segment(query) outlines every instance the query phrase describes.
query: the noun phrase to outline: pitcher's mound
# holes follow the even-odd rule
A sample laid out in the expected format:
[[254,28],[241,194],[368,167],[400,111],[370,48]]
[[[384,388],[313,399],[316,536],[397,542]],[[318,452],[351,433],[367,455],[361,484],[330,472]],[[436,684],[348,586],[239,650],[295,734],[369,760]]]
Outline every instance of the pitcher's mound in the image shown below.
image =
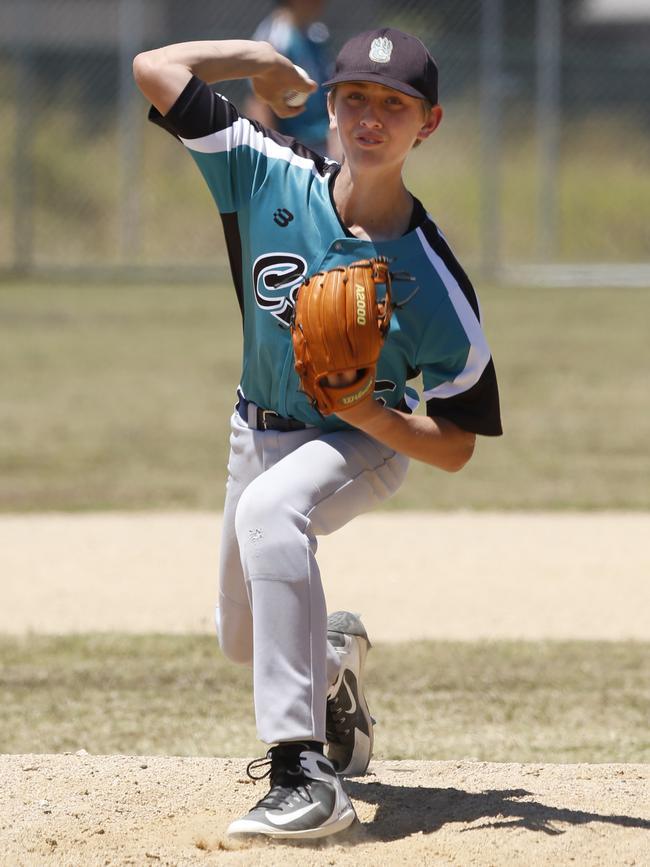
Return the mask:
[[462,762],[374,762],[367,777],[346,782],[361,822],[338,836],[316,844],[236,843],[225,838],[226,825],[266,793],[267,780],[254,784],[246,777],[244,759],[97,756],[77,755],[0,756],[0,864],[15,867],[22,865],[187,865],[343,865],[523,865],[637,865],[646,862],[650,837],[650,765],[533,765]]

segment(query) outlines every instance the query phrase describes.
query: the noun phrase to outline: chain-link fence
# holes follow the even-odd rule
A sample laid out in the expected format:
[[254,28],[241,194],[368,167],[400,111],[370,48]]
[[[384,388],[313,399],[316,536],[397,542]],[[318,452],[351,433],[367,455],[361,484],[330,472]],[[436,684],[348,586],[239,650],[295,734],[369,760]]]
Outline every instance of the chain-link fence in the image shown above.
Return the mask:
[[[408,181],[468,264],[495,278],[507,278],[523,266],[533,266],[528,276],[551,272],[554,279],[586,279],[589,272],[607,275],[604,282],[650,282],[650,164],[649,153],[650,9],[626,0],[406,0],[398,5],[384,0],[330,0],[322,16],[330,30],[332,55],[350,34],[385,24],[418,34],[438,60],[445,117],[439,131],[409,159]],[[72,269],[164,269],[169,275],[225,267],[226,256],[211,198],[183,148],[146,122],[147,107],[132,82],[131,61],[138,50],[180,40],[247,37],[272,7],[270,0],[210,2],[206,0],[0,0],[0,270],[18,273]],[[222,88],[235,102],[246,98],[246,83],[232,81]]]

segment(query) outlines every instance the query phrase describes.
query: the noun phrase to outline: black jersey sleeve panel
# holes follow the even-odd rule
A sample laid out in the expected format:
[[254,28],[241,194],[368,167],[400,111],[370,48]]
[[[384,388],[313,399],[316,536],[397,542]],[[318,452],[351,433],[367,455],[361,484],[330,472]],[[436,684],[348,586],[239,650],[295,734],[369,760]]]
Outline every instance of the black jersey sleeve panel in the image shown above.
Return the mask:
[[238,217],[237,213],[220,213],[221,217],[229,260],[230,268],[241,314],[243,321],[244,315],[243,278],[242,248]]
[[153,105],[149,112],[149,120],[169,132],[177,138],[196,139],[226,128],[234,123],[239,116],[235,106],[215,92],[202,80],[193,76],[169,111],[163,116]]
[[240,114],[234,105],[194,75],[168,113],[164,116],[152,105],[149,111],[149,120],[167,131],[175,137],[189,140],[201,138],[234,125],[240,117],[249,124],[247,136],[261,134],[263,138],[283,148],[287,148],[299,157],[313,161],[315,169],[321,175],[330,174],[339,168],[337,163],[313,151],[295,139],[282,134]]
[[421,202],[417,198],[413,197],[413,205],[410,222],[406,233],[408,233],[425,224],[428,219],[426,211]]
[[479,304],[476,293],[470,280],[453,253],[447,242],[433,222],[428,218],[421,226],[422,231],[431,247],[444,263],[450,273],[458,284],[479,321],[481,321]]
[[494,365],[491,358],[478,381],[467,391],[449,398],[432,398],[426,402],[427,415],[431,417],[445,417],[464,430],[487,436],[498,436],[503,433],[501,421],[499,393]]

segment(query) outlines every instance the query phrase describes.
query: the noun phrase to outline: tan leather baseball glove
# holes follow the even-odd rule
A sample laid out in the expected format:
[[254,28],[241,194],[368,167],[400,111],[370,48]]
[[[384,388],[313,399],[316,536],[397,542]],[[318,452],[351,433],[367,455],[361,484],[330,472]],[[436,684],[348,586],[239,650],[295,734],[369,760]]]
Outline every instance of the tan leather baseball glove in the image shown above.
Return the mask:
[[[291,328],[295,357],[295,367],[300,379],[302,388],[323,416],[339,412],[372,397],[374,388],[376,365],[389,325],[392,313],[391,292],[391,277],[386,258],[378,257],[314,274],[298,289],[295,310]],[[382,301],[377,300],[377,286],[384,288]],[[345,380],[353,380],[344,385],[331,384]]]

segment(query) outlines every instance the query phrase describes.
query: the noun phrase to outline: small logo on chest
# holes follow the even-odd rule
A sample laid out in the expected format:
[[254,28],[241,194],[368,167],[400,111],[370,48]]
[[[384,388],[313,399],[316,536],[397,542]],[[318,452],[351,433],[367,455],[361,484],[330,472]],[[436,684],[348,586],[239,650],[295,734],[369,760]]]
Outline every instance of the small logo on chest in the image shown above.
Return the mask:
[[294,219],[294,215],[286,208],[279,208],[274,212],[273,219],[276,224],[281,227],[285,227]]

